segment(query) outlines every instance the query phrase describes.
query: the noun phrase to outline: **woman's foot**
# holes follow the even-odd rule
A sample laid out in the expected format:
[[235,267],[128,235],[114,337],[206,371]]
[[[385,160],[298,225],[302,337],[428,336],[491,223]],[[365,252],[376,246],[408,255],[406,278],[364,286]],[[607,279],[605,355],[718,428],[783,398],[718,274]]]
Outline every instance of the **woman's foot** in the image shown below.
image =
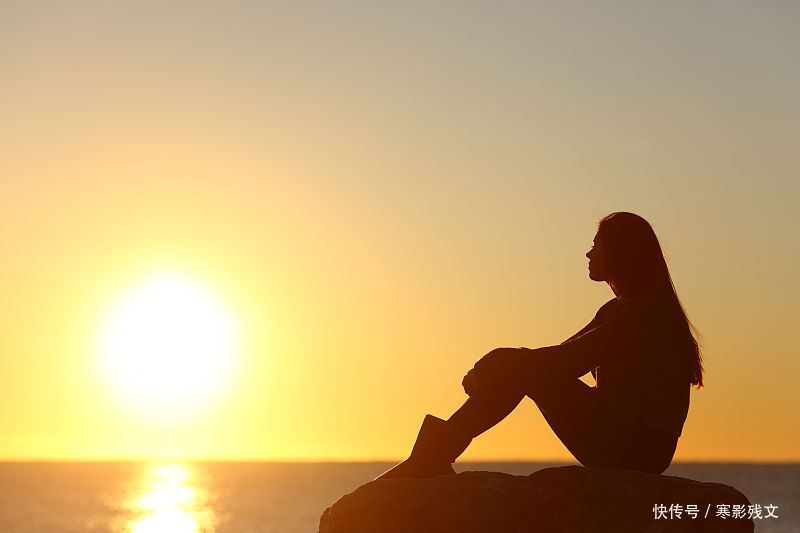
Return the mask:
[[451,463],[447,462],[440,463],[424,464],[410,458],[400,463],[377,478],[375,479],[410,478],[429,478],[436,477],[440,475],[453,475],[456,473]]
[[424,420],[409,458],[375,479],[408,478],[424,478],[455,474],[452,464],[456,459],[468,446],[472,438],[461,429],[449,422],[427,414]]

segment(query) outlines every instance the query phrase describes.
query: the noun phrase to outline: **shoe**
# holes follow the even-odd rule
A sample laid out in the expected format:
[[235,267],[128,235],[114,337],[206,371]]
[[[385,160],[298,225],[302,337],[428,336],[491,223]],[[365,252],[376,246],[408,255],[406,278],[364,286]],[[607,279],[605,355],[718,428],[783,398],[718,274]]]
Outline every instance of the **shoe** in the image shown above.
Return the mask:
[[472,439],[469,435],[449,422],[430,415],[426,415],[409,458],[379,476],[374,480],[397,478],[424,478],[435,477],[439,475],[454,475],[455,471],[451,465],[456,459],[468,446]]

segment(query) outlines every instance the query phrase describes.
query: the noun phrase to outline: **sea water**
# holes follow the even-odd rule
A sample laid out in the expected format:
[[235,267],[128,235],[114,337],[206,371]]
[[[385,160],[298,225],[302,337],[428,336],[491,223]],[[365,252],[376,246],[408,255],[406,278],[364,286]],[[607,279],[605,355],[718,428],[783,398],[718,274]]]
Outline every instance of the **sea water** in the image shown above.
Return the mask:
[[[88,463],[66,462],[0,463],[0,533],[29,532],[56,533],[80,532],[143,533],[312,533],[317,531],[321,513],[338,499],[390,467],[391,463],[298,463],[238,462],[220,463],[146,462]],[[731,485],[745,494],[752,504],[777,506],[777,517],[755,520],[757,533],[800,532],[800,464],[741,464],[675,463],[664,474]],[[576,463],[476,463],[458,462],[456,471],[487,470],[526,475],[542,468]]]

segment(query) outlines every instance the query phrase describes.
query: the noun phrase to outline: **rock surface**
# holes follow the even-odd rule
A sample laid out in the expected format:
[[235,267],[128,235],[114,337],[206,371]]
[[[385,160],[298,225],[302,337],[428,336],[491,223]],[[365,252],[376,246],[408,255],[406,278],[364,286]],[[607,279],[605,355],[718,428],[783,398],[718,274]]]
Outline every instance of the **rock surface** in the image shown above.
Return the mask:
[[[474,471],[428,479],[390,479],[371,482],[344,496],[323,512],[318,533],[376,533],[413,532],[423,533],[522,532],[530,533],[593,532],[754,532],[753,520],[745,518],[716,518],[717,504],[744,505],[745,511],[750,503],[744,494],[725,484],[702,482],[679,477],[649,474],[631,470],[591,468],[568,466],[542,469],[527,476],[516,476],[502,473]],[[669,504],[696,505],[699,511],[694,519],[684,512],[680,518],[669,516]],[[662,505],[667,509],[666,518],[655,519],[654,505]],[[709,505],[708,518],[704,516]]]

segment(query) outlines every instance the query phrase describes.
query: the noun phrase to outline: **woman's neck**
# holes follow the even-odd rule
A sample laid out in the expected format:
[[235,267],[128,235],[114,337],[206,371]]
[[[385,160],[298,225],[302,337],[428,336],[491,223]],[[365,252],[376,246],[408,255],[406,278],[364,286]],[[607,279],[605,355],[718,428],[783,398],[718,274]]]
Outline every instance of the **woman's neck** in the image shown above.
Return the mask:
[[617,299],[621,301],[622,300],[627,299],[631,297],[630,295],[625,293],[615,282],[609,280],[608,284],[614,293]]

